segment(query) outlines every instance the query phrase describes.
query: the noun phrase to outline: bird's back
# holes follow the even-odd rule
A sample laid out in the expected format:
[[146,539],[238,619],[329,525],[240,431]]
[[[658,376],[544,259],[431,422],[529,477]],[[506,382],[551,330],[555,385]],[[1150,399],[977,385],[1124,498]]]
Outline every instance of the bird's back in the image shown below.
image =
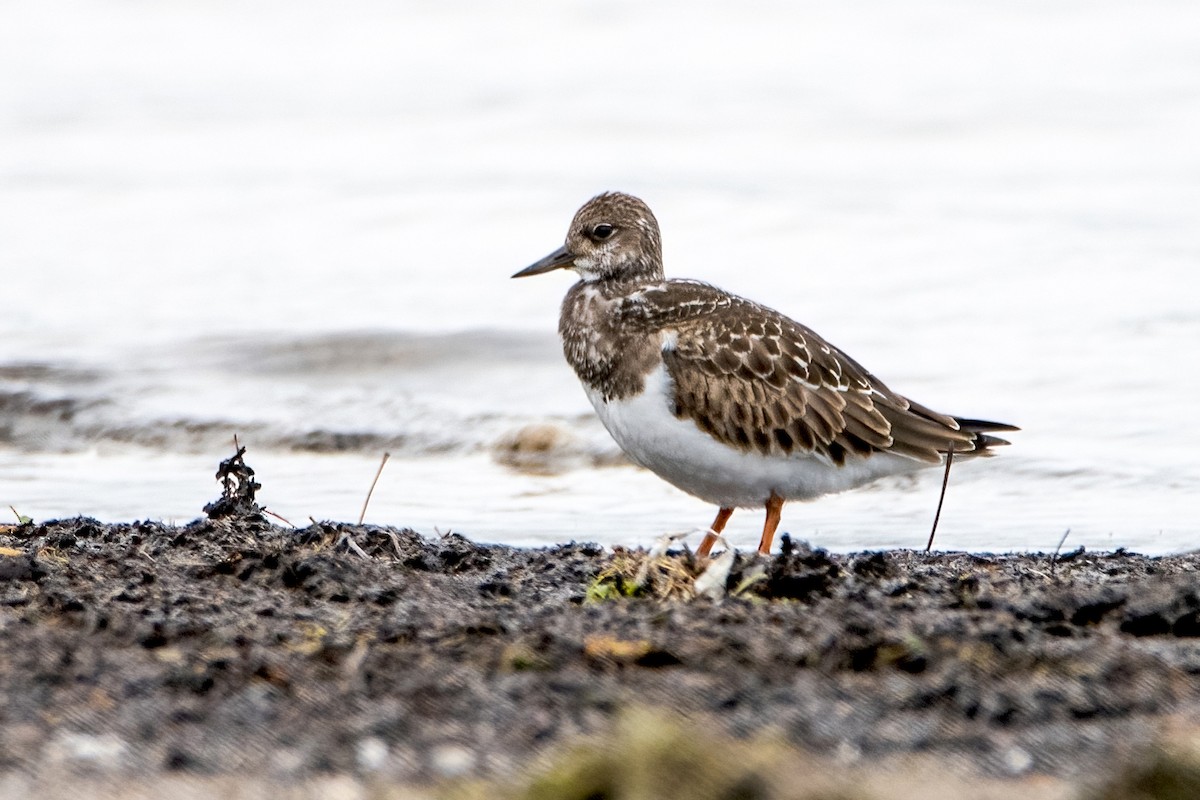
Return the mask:
[[577,352],[594,352],[597,340],[614,343],[608,353],[615,374],[625,375],[625,385],[632,387],[662,359],[672,383],[671,411],[679,418],[691,420],[699,429],[728,446],[768,456],[819,455],[836,464],[884,451],[929,463],[939,463],[946,452],[981,455],[1004,440],[983,433],[1014,429],[1001,423],[962,419],[936,412],[899,395],[855,361],[807,327],[770,308],[698,281],[676,279],[626,286],[575,287],[564,305],[564,320],[599,319],[599,326],[579,326],[601,336],[575,334],[574,342],[587,344]]

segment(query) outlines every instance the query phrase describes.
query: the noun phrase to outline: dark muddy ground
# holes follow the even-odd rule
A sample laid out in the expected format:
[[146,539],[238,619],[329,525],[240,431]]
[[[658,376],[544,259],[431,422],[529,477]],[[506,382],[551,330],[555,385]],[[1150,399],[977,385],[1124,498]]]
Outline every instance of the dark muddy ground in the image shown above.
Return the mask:
[[[725,600],[625,597],[642,554],[612,553],[584,543],[537,550],[475,544],[455,534],[431,541],[408,530],[323,524],[293,531],[226,508],[233,516],[176,527],[154,522],[113,525],[82,519],[0,528],[0,774],[77,764],[130,776],[251,774],[287,780],[338,773],[420,783],[448,775],[503,776],[520,772],[536,756],[581,734],[607,731],[624,708],[641,705],[676,709],[707,731],[777,735],[839,765],[864,764],[916,753],[933,757],[949,771],[995,776],[1093,777],[1137,757],[1165,726],[1200,718],[1200,556],[1152,558],[1126,553],[1000,556],[898,552],[835,555],[788,542],[760,580]],[[674,553],[654,566],[649,592],[688,591],[689,555]],[[740,555],[726,586],[738,587],[754,562]]]

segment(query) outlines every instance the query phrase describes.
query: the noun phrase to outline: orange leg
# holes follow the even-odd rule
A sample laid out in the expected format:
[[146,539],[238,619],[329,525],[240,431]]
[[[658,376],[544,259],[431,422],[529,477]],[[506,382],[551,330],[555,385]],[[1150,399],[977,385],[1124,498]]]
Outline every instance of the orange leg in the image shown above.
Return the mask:
[[766,514],[763,531],[758,550],[759,554],[769,555],[774,535],[780,522],[784,498],[772,493],[766,504]]
[[722,507],[719,510],[715,520],[711,526],[711,530],[705,536],[696,553],[697,557],[707,557],[716,541],[735,509]]

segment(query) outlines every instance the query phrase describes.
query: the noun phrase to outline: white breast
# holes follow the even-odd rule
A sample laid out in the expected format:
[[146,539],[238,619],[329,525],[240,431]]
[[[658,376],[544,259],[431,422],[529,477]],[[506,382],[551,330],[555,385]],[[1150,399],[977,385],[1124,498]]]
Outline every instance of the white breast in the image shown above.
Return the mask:
[[623,400],[606,402],[600,394],[587,388],[587,394],[606,428],[629,458],[682,490],[721,507],[761,507],[773,492],[788,500],[806,500],[860,486],[884,476],[914,471],[928,465],[918,461],[880,452],[868,458],[849,458],[841,468],[816,455],[765,456],[728,447],[697,428],[693,422],[676,418],[671,412],[672,384],[664,366],[660,365],[647,379],[644,393]]

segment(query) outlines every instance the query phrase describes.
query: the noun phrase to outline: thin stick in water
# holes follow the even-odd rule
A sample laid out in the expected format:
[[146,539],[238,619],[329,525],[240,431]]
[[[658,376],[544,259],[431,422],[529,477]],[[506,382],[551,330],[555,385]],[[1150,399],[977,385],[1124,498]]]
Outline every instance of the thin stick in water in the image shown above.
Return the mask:
[[953,443],[951,443],[947,453],[946,461],[940,496],[927,545],[925,549],[927,553],[931,550],[943,505],[945,496],[954,453]]
[[374,490],[383,470],[383,469],[390,457],[390,453],[385,452],[382,457],[379,467],[365,499],[358,521],[359,526],[363,524],[368,505]]

